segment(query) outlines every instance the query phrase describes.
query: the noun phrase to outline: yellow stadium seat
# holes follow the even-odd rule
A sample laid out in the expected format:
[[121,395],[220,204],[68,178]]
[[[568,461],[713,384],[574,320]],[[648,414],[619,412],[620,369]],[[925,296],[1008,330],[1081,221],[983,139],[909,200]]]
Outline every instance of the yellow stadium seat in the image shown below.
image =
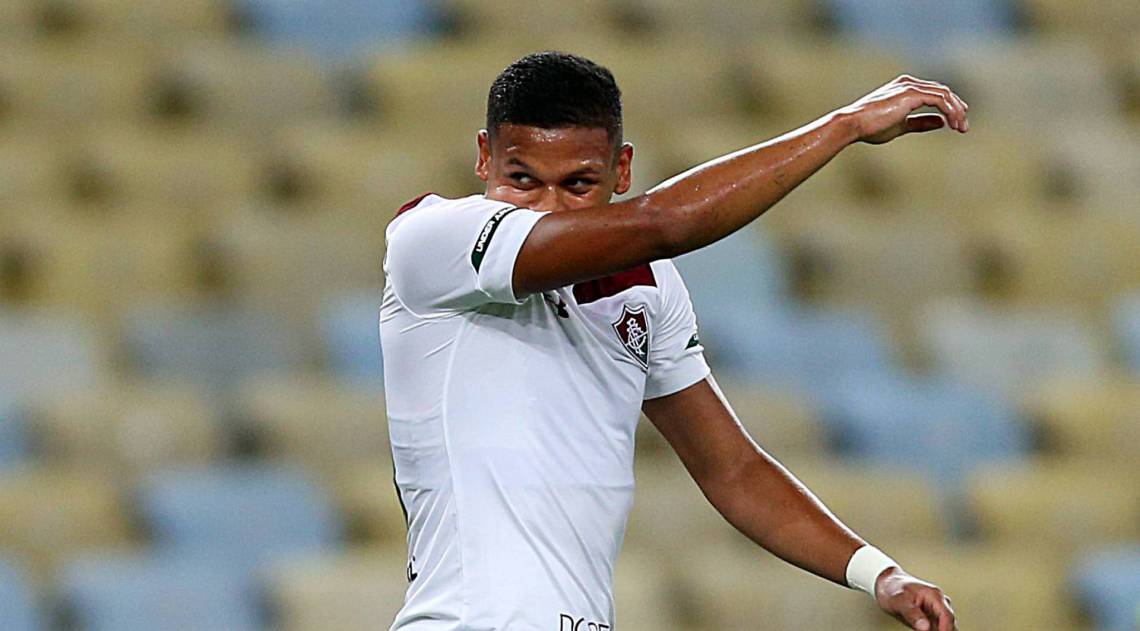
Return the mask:
[[222,200],[249,194],[256,189],[257,165],[247,145],[229,136],[197,130],[142,131],[137,128],[110,127],[92,135],[82,143],[73,167],[73,179],[85,177],[104,182],[107,197],[117,202],[164,203],[184,208],[208,208]]
[[672,599],[676,581],[670,576],[668,563],[663,561],[662,556],[646,551],[640,551],[634,546],[625,546],[618,557],[613,578],[614,603],[615,613],[614,627],[631,631],[651,631],[680,628],[681,622],[677,618]]
[[1010,130],[1038,128],[1040,121],[1047,120],[1061,127],[1070,123],[1111,116],[1118,108],[1106,65],[1091,46],[1078,40],[1061,38],[1043,38],[990,42],[957,48],[947,58],[949,70],[961,83],[957,88],[971,105],[971,115],[977,123],[971,128],[984,129],[986,125],[1004,125]]
[[[778,457],[788,454],[820,454],[825,448],[824,437],[817,413],[808,402],[793,394],[764,387],[763,384],[752,384],[717,380],[718,384],[745,430],[762,448]],[[644,414],[638,427],[637,441],[639,456],[672,458],[669,445]]]
[[31,37],[37,29],[39,13],[37,0],[8,0],[0,5],[0,32],[6,40],[11,41]]
[[718,384],[744,428],[761,447],[778,457],[788,454],[815,454],[825,451],[824,436],[818,413],[809,402],[794,394],[757,385],[726,381],[722,383],[718,380]]
[[1102,380],[1058,380],[1047,384],[1027,400],[1028,416],[1039,424],[1044,432],[1044,438],[1051,451],[1062,455],[1085,459],[1090,462],[1117,462],[1124,464],[1140,462],[1140,444],[1134,439],[1140,431],[1140,380],[1119,377]]
[[34,134],[15,133],[0,136],[0,220],[6,220],[25,213],[27,208],[48,199],[62,197],[62,158],[60,149],[51,143],[43,143],[43,138]]
[[106,478],[91,471],[30,469],[8,473],[0,477],[0,537],[0,547],[26,564],[41,579],[48,579],[59,562],[77,553],[100,548],[125,546],[132,540],[132,533],[119,490]]
[[144,298],[185,297],[194,284],[192,261],[193,237],[171,229],[170,223],[161,220],[113,219],[94,214],[85,215],[73,212],[63,217],[58,215],[39,219],[29,216],[20,221],[7,222],[6,231],[31,252],[37,299],[44,304],[79,309],[106,324],[129,303]]
[[476,156],[475,137],[483,122],[477,121],[457,134],[441,130],[432,130],[422,127],[398,128],[316,123],[288,127],[281,132],[275,151],[281,162],[294,172],[304,186],[313,188],[318,196],[332,203],[347,202],[360,210],[356,214],[361,221],[370,220],[370,226],[382,228],[402,204],[428,191],[448,197],[457,197],[483,190],[474,173]]
[[721,517],[704,496],[676,457],[656,459],[643,458],[636,461],[634,505],[628,522],[626,540],[642,548],[651,549],[658,553],[668,553],[697,541],[711,545],[741,540],[743,536]]
[[485,41],[499,39],[519,31],[517,25],[541,24],[544,31],[552,33],[568,30],[578,33],[606,32],[612,30],[613,13],[611,3],[604,0],[587,0],[569,3],[555,0],[499,0],[495,2],[485,2],[478,0],[443,0],[439,6],[456,24],[463,36]]
[[772,35],[787,36],[793,33],[806,33],[815,27],[814,21],[819,17],[817,4],[809,0],[797,0],[790,2],[756,2],[748,0],[732,0],[718,4],[716,10],[709,10],[704,6],[681,0],[643,0],[630,4],[628,11],[646,22],[646,30],[651,29],[664,37],[674,37],[701,42],[750,41]]
[[920,477],[887,467],[868,464],[838,462],[833,459],[797,457],[784,459],[782,463],[799,479],[840,519],[868,541],[884,547],[893,542],[908,541],[926,541],[936,545],[949,541],[951,524],[941,505],[941,499],[936,488]]
[[[950,546],[908,545],[887,546],[884,550],[912,574],[938,585],[950,597],[960,629],[1076,629],[1078,621],[1066,591],[1067,571],[1065,559],[1047,547],[1010,544],[961,544]],[[879,627],[884,631],[899,628],[898,623],[886,618]]]
[[777,559],[760,547],[710,546],[701,541],[699,545],[689,545],[673,550],[675,570],[683,583],[685,596],[679,596],[687,629],[699,630],[730,629],[769,629],[776,631],[806,629],[839,629],[872,630],[882,615],[867,595],[823,579]]
[[801,125],[852,102],[907,70],[900,60],[877,49],[848,41],[782,37],[768,37],[741,46],[734,54],[739,64],[735,71],[738,88],[752,104],[752,108],[765,117],[791,127]]
[[169,98],[181,100],[193,115],[250,138],[256,138],[284,123],[312,118],[331,117],[336,113],[336,99],[325,70],[314,60],[297,50],[263,48],[250,44],[210,41],[174,46],[164,58],[159,81]]
[[402,604],[407,587],[406,570],[406,554],[401,547],[373,549],[354,549],[340,555],[301,559],[280,564],[271,571],[267,580],[270,603],[282,631],[362,631],[389,626]]
[[376,542],[397,546],[406,539],[407,523],[395,486],[390,456],[378,453],[373,461],[360,461],[347,463],[329,476],[328,486],[333,490],[354,539],[365,542]]
[[317,377],[296,376],[255,379],[243,388],[242,412],[263,445],[272,454],[282,456],[328,471],[347,462],[391,462],[383,391],[352,387]]
[[151,76],[156,63],[152,57],[138,54],[137,50],[110,43],[99,43],[58,46],[4,42],[0,47],[0,87],[4,94],[9,117],[26,125],[32,123],[51,134],[58,135],[62,127],[71,135],[77,129],[97,127],[107,121],[138,120],[145,115],[148,102]]
[[1135,539],[1140,533],[1140,466],[1117,466],[1107,470],[1102,462],[1060,461],[1049,460],[1022,465],[997,465],[976,471],[970,476],[969,489],[970,506],[976,514],[982,533],[993,541],[1035,543],[1041,548],[1069,552],[1104,541]]
[[173,36],[206,36],[224,34],[233,24],[233,15],[230,5],[223,0],[185,0],[178,2],[151,2],[147,0],[57,0],[57,11],[65,11],[72,15],[80,31],[93,37],[114,37],[161,43]]
[[1096,2],[1083,6],[1062,0],[1023,0],[1019,3],[1029,21],[1037,28],[1050,33],[1072,36],[1078,36],[1091,41],[1111,44],[1129,40],[1140,28],[1140,7],[1134,3],[1125,1]]
[[41,397],[31,408],[31,429],[46,458],[57,465],[97,469],[116,474],[138,474],[158,467],[205,462],[218,458],[224,451],[224,438],[217,412],[200,392],[183,384],[169,383],[115,384],[77,392]]

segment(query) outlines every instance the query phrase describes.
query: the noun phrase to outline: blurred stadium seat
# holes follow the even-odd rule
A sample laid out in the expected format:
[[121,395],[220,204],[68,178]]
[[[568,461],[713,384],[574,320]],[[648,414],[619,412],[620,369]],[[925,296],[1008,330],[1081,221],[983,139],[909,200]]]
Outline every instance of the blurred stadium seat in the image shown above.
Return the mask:
[[968,472],[982,463],[1018,459],[1031,448],[1026,428],[1009,405],[983,391],[947,379],[863,374],[853,373],[835,386],[829,394],[824,418],[844,453],[869,461],[897,466],[928,476],[930,480],[945,485],[945,490],[953,492]]
[[1134,543],[1114,546],[1106,546],[1088,554],[1078,562],[1072,573],[1074,588],[1083,608],[1095,622],[1098,631],[1128,631],[1135,628],[1140,621],[1140,544]]
[[259,445],[271,456],[305,464],[317,471],[328,473],[340,467],[364,461],[390,462],[387,425],[385,421],[383,392],[378,388],[342,382],[317,376],[272,376],[251,379],[242,389],[238,397],[239,413],[249,425]]
[[251,631],[261,628],[253,584],[244,576],[208,560],[131,553],[111,554],[85,554],[70,562],[61,572],[60,585],[63,601],[78,628],[90,631],[133,631],[210,629],[240,631]]
[[969,483],[970,508],[977,517],[981,534],[992,540],[1010,543],[1038,542],[1041,546],[1059,553],[1074,551],[1098,541],[1123,541],[1140,537],[1140,469],[1117,468],[1108,476],[1102,466],[1095,462],[1034,461],[1019,465],[1011,463],[992,463],[971,473]]
[[204,463],[220,459],[226,452],[226,437],[219,417],[220,413],[205,394],[191,385],[179,382],[142,382],[129,384],[112,384],[70,393],[61,393],[36,398],[29,403],[30,429],[45,460],[56,466],[97,469],[120,475],[132,475],[162,467]]
[[0,392],[15,399],[51,392],[65,391],[94,385],[102,379],[105,373],[103,350],[96,333],[80,316],[64,313],[46,313],[26,311],[0,311],[0,356],[5,358],[0,364]]
[[7,631],[40,631],[47,628],[45,616],[39,606],[39,602],[31,584],[16,565],[0,557],[0,626]]
[[344,529],[331,497],[304,470],[295,466],[243,465],[171,469],[151,474],[139,489],[138,506],[159,552],[190,559],[199,558],[222,562],[236,570],[253,571],[267,563],[294,555],[313,553],[338,548]]
[[813,393],[848,374],[885,372],[891,368],[894,356],[881,323],[869,313],[804,306],[783,305],[758,311],[739,307],[735,300],[722,300],[704,307],[696,306],[698,322],[726,322],[724,326],[704,328],[701,339],[713,361],[732,378],[761,381],[795,389],[798,394]]
[[974,301],[939,301],[927,305],[923,312],[919,332],[935,367],[957,380],[1007,396],[1016,402],[1029,390],[1038,387],[1047,379],[1057,377],[1102,377],[1106,373],[1108,364],[1098,339],[1080,318],[1072,317],[1062,311],[996,308]]
[[380,293],[376,291],[365,291],[332,300],[322,311],[320,318],[320,327],[327,363],[331,370],[340,377],[363,385],[382,386],[383,368],[378,338]]
[[402,605],[408,585],[406,574],[407,557],[403,546],[389,548],[350,549],[342,553],[282,563],[275,566],[267,576],[267,590],[274,616],[283,631],[364,631],[387,625]]
[[134,535],[122,493],[107,477],[93,472],[40,466],[4,473],[0,479],[0,533],[0,544],[9,556],[22,563],[39,584],[45,583],[59,564],[80,552],[124,547],[130,543]]
[[357,461],[346,464],[331,476],[328,484],[336,498],[340,512],[343,516],[349,536],[353,540],[369,544],[392,545],[406,541],[407,521],[394,481],[393,468],[389,458],[381,454],[374,462]]
[[[1050,549],[1035,545],[969,543],[948,546],[910,545],[894,546],[893,557],[911,572],[937,584],[950,594],[960,628],[1027,629],[1069,629],[1082,628],[1066,591],[1066,562]],[[898,623],[882,619],[880,629],[896,628]]]
[[0,393],[0,470],[19,464],[28,456],[28,439],[23,416],[14,404]]
[[1134,293],[1125,296],[1121,296],[1116,305],[1113,313],[1116,335],[1121,346],[1122,354],[1134,373],[1140,374],[1140,293]]
[[1092,462],[1129,464],[1140,462],[1140,446],[1134,438],[1140,431],[1140,379],[1126,375],[1102,379],[1060,379],[1049,382],[1036,393],[1031,393],[1026,402],[1026,409],[1030,419],[1038,425],[1047,450],[1053,453]]
[[158,378],[182,378],[217,391],[225,391],[258,372],[282,371],[299,363],[299,349],[280,319],[280,314],[218,303],[189,306],[157,305],[135,307],[126,317],[123,335],[130,357],[142,374]]

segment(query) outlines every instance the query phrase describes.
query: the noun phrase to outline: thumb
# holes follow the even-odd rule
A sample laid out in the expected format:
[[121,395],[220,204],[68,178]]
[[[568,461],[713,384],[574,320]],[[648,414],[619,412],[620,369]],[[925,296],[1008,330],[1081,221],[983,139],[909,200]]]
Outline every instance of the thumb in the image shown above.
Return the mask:
[[904,126],[904,133],[918,132],[918,133],[936,130],[946,126],[946,121],[943,115],[935,113],[926,113],[907,116]]

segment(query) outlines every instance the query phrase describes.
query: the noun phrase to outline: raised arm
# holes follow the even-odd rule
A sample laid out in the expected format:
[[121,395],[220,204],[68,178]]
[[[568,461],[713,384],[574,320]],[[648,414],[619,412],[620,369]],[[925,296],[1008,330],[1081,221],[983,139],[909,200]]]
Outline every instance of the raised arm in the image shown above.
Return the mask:
[[[903,75],[851,104],[787,134],[707,162],[669,180],[633,199],[605,206],[552,213],[537,222],[516,259],[512,284],[517,295],[547,290],[603,276],[662,258],[671,258],[715,242],[751,222],[854,141],[882,144],[906,133],[929,131],[948,125],[959,132],[967,132],[966,104],[946,86]],[[913,114],[924,105],[936,108],[941,114]]]

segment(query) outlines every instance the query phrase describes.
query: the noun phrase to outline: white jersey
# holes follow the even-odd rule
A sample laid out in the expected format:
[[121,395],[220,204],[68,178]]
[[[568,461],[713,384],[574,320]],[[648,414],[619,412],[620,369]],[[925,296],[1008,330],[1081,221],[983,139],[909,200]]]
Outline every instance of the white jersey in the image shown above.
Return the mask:
[[386,229],[385,285],[380,322],[388,418],[398,491],[408,514],[409,584],[405,603],[391,628],[405,630],[603,631],[613,628],[612,575],[633,497],[634,435],[642,400],[671,394],[709,375],[687,291],[671,260],[660,260],[604,278],[518,298],[511,287],[515,259],[531,229],[544,213],[475,195],[457,200],[428,195],[405,206]]

